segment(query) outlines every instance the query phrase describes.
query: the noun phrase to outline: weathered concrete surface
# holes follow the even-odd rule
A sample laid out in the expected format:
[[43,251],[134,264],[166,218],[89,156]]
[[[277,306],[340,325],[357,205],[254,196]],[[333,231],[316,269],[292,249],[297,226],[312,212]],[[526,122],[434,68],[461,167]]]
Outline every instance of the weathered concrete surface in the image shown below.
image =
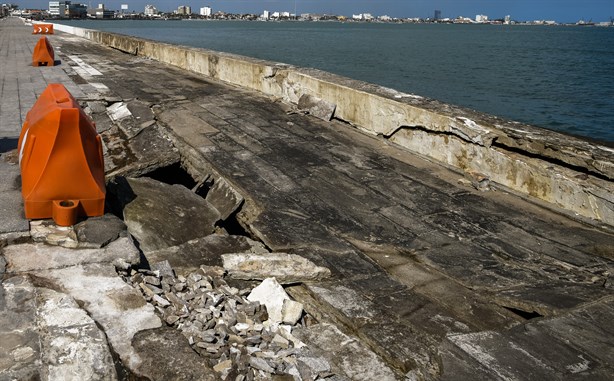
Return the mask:
[[[343,369],[343,374],[347,374],[350,379],[367,381],[372,380],[396,380],[397,378],[394,372],[384,363],[369,350],[362,345],[360,341],[353,337],[349,337],[334,326],[329,324],[320,324],[309,327],[294,330],[293,334],[303,341],[311,343],[310,350],[316,354],[326,357],[328,361],[335,366]],[[334,347],[334,355],[330,350]]]
[[3,181],[0,181],[0,216],[3,216],[0,220],[0,242],[8,240],[12,241],[29,235],[29,225],[24,216],[23,209],[23,202],[21,194],[20,172],[19,167],[9,155],[0,153],[0,177]]
[[36,292],[34,287],[27,277],[19,276],[0,280],[0,380],[27,379],[40,379],[42,363],[40,356],[41,350],[40,337],[36,324]]
[[71,298],[67,295],[46,289],[38,289],[37,297],[39,306],[37,310],[38,327],[42,333],[41,344],[43,356],[41,360],[43,377],[50,380],[69,380],[77,377],[81,380],[117,380],[114,362],[104,333],[100,330],[93,319]]
[[[571,355],[563,359],[548,355],[554,369],[585,369],[584,363],[571,361],[579,350],[603,366],[586,370],[591,379],[610,379],[601,371],[614,362],[605,345],[611,342],[607,317],[613,316],[609,306],[598,309],[606,318],[590,320],[594,329],[574,329],[573,341],[560,340],[579,320],[560,320],[566,324],[539,325],[559,318],[596,316],[591,308],[611,298],[612,232],[599,224],[587,225],[504,192],[482,192],[461,181],[465,175],[414,156],[383,138],[370,137],[336,120],[328,122],[290,111],[276,99],[210,80],[137,56],[130,56],[59,32],[51,38],[61,49],[60,57],[68,64],[61,80],[75,80],[91,107],[92,116],[103,130],[107,156],[123,158],[113,163],[112,173],[144,174],[157,166],[153,152],[144,168],[126,143],[127,135],[163,141],[176,158],[202,188],[223,178],[225,186],[244,199],[237,213],[229,213],[227,230],[244,230],[271,251],[298,254],[332,271],[331,279],[310,285],[299,285],[286,289],[318,322],[335,324],[345,335],[354,337],[400,379],[493,379],[506,357],[484,337],[495,343],[510,340],[522,349],[507,351],[520,359],[547,361],[533,354],[536,347],[555,347]],[[128,338],[135,332],[117,315],[101,313],[93,301],[110,306],[109,295],[87,295],[87,290],[115,284],[110,263],[36,272],[35,285],[61,290],[79,302],[101,326],[125,366],[134,369],[147,361]],[[268,87],[286,91],[286,99],[298,100],[302,92],[286,87],[286,66],[232,66],[237,57],[211,62],[212,73],[218,69],[226,81],[234,77],[247,81],[264,74]],[[142,129],[135,121],[112,120],[106,112],[107,105],[139,99],[128,118],[140,113],[151,119],[146,108],[151,108],[156,124]],[[395,92],[361,84],[365,102],[374,97],[391,97],[390,108],[381,108],[383,117],[394,119],[397,105],[415,102],[407,97],[395,98]],[[461,119],[453,132],[478,145],[489,140],[479,128]],[[515,378],[532,379],[532,366],[513,365]],[[199,249],[189,241],[157,252],[180,253],[182,248]],[[188,55],[192,64],[205,66],[199,57],[210,53],[192,49]],[[478,347],[496,360],[480,363],[472,357]],[[122,303],[138,302],[130,290],[122,288]],[[443,110],[457,116],[456,110],[432,102],[435,114]],[[536,329],[529,343],[519,332]],[[182,48],[177,48],[173,61],[181,63]],[[212,262],[221,260],[209,254],[199,257]],[[338,77],[312,73],[335,82]],[[355,82],[347,81],[348,89],[355,92]],[[78,54],[80,64],[68,58]],[[93,272],[103,274],[94,283]],[[293,81],[312,80],[306,75]],[[23,38],[32,39],[28,29]],[[125,50],[141,47],[126,45]]]
[[29,272],[37,270],[57,269],[86,264],[103,263],[129,263],[135,265],[139,263],[139,253],[129,238],[125,237],[114,241],[102,249],[82,249],[78,250],[41,244],[29,244],[12,245],[3,249],[3,253],[7,266],[6,270],[8,274]]
[[[136,351],[143,360],[133,372],[138,376],[151,380],[175,380],[179,381],[216,380],[212,368],[207,367],[202,358],[191,348],[183,335],[175,329],[164,327],[162,328],[141,331],[134,336],[132,343]],[[173,348],[173,356],[168,356],[168,348]]]
[[124,365],[129,368],[137,368],[141,362],[140,357],[131,344],[131,340],[136,333],[144,330],[161,327],[162,323],[157,315],[155,315],[153,306],[147,303],[139,292],[125,283],[118,277],[114,266],[105,264],[88,264],[66,268],[37,271],[31,274],[35,279],[35,283],[53,289],[62,290],[80,303],[92,318],[102,327],[113,350],[119,357]]
[[[430,99],[356,81],[311,69],[304,69],[230,54],[178,46],[99,31],[56,25],[57,29],[69,32],[134,55],[147,57],[216,79],[286,100],[312,110],[322,108],[324,112],[316,111],[315,115],[325,119],[334,112],[334,116],[370,133],[383,136],[413,152],[427,156],[467,172],[481,172],[500,185],[550,203],[580,215],[614,225],[614,200],[611,196],[614,190],[614,149],[569,137],[564,135],[444,104]],[[317,102],[327,107],[314,107]],[[320,100],[307,103],[308,98]]]

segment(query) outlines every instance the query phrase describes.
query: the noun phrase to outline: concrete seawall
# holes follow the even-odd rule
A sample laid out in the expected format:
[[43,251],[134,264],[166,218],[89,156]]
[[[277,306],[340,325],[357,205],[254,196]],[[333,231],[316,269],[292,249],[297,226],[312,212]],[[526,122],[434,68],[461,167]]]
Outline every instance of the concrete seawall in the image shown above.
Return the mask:
[[56,30],[74,34],[127,53],[152,59],[238,86],[258,91],[296,105],[305,94],[334,106],[334,118],[344,121],[368,133],[380,136],[413,152],[430,158],[463,172],[472,181],[486,180],[537,200],[544,201],[578,216],[614,226],[614,149],[573,137],[442,103],[437,101],[350,79],[324,72],[230,54],[163,43],[112,33],[55,24]]

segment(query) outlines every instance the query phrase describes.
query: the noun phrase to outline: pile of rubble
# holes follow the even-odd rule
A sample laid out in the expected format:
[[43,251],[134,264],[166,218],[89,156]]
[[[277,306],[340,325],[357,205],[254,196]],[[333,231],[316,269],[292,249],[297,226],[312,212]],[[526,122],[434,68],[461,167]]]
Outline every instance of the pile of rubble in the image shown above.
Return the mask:
[[221,380],[262,380],[276,378],[286,380],[338,380],[342,378],[333,374],[329,362],[324,358],[313,355],[301,341],[292,335],[292,330],[297,326],[306,326],[315,321],[303,311],[303,305],[290,299],[275,278],[267,278],[255,288],[238,289],[229,285],[225,279],[226,271],[220,267],[205,266],[184,276],[175,274],[168,261],[151,264],[151,269],[130,269],[119,272],[123,279],[142,291],[146,299],[155,306],[157,311],[166,323],[179,329],[188,340],[193,349],[205,358]]

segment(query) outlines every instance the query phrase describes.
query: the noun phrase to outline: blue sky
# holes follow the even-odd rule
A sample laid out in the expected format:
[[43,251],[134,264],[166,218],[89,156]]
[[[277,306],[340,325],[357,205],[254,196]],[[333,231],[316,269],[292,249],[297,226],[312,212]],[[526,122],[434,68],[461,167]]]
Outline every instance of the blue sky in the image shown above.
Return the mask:
[[[90,0],[72,0],[88,4],[104,3],[107,8],[119,9],[121,4],[128,4],[130,10],[142,11],[145,4],[152,4],[164,11],[175,9],[179,5],[190,5],[196,13],[200,7],[211,6],[215,12],[219,10],[236,13],[260,13],[265,9],[272,11],[288,11],[293,13],[296,5],[296,13],[323,13],[347,15],[354,13],[371,13],[376,16],[385,14],[395,17],[432,17],[434,9],[440,9],[443,17],[453,18],[458,16],[473,17],[477,14],[484,14],[492,18],[501,18],[508,14],[517,20],[555,20],[561,22],[574,22],[580,20],[607,21],[614,16],[614,0]],[[39,0],[12,0],[22,8],[48,8],[48,1]]]

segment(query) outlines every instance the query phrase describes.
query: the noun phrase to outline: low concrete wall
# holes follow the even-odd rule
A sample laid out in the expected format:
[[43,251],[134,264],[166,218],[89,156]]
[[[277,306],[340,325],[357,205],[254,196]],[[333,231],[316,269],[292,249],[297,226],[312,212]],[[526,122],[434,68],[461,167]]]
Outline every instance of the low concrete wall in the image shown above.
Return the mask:
[[368,133],[381,136],[414,152],[439,161],[466,173],[478,173],[507,188],[549,203],[581,216],[614,226],[614,149],[550,131],[506,120],[421,97],[311,69],[300,68],[231,54],[167,44],[128,36],[55,24],[55,30],[71,33],[128,53],[153,59],[218,80],[254,90],[297,104],[300,97],[306,94],[337,105],[333,117],[347,122]]

